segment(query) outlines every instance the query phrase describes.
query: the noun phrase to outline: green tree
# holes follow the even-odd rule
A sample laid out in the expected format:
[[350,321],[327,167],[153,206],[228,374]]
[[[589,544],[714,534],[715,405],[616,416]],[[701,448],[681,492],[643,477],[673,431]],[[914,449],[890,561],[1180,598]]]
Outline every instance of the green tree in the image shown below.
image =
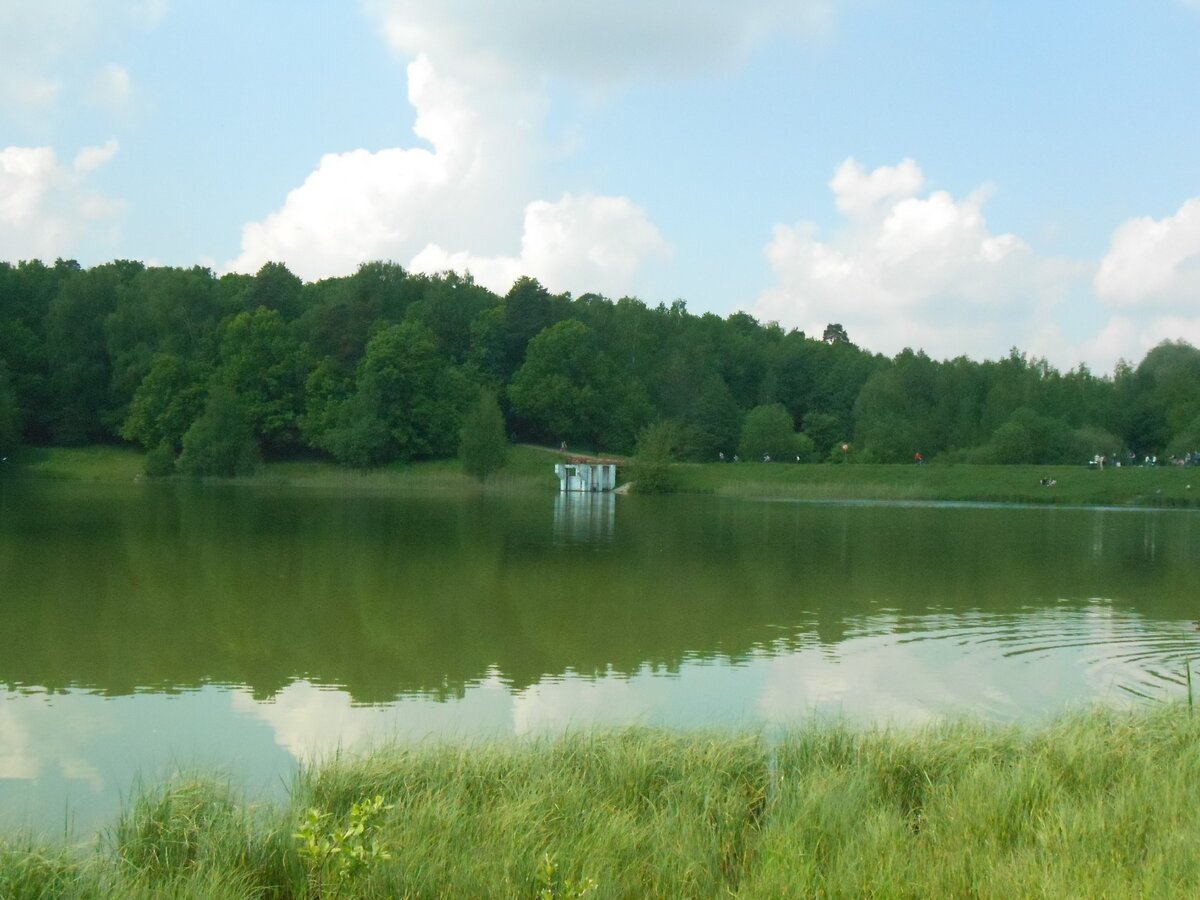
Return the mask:
[[737,442],[741,424],[741,414],[728,388],[721,377],[713,371],[701,379],[695,398],[686,410],[683,428],[681,455],[689,459],[708,462],[714,460],[721,452],[730,455]]
[[181,473],[192,475],[229,477],[253,473],[261,463],[261,458],[248,413],[232,388],[218,381],[210,387],[203,412],[183,436],[183,451],[177,463]]
[[633,468],[634,490],[640,493],[669,493],[678,490],[679,482],[675,465],[684,441],[684,431],[677,422],[666,420],[648,426],[640,432]]
[[829,323],[824,330],[822,338],[825,343],[850,343],[850,340],[844,327],[839,323]]
[[891,364],[877,371],[863,386],[854,407],[856,444],[876,462],[890,463],[911,461],[916,451],[930,457],[942,449],[942,443],[935,431],[934,401],[938,366],[926,354],[906,349],[896,356]]
[[505,429],[505,423],[495,392],[485,388],[481,392],[477,403],[467,414],[460,433],[459,454],[464,470],[482,483],[494,472],[502,468],[506,460],[508,444]]
[[508,381],[522,364],[532,339],[565,317],[569,311],[565,301],[550,294],[535,278],[521,277],[512,286],[500,304],[479,315],[472,325],[473,356],[479,368],[493,378],[502,381]]
[[456,364],[466,363],[471,350],[472,323],[481,315],[499,303],[498,298],[483,286],[476,284],[469,276],[462,277],[454,273],[446,274],[428,279],[423,297],[407,309],[406,318],[424,325],[436,338],[439,351]]
[[301,306],[302,281],[283,264],[276,262],[268,262],[261,267],[247,287],[244,301],[248,310],[262,308],[279,312],[288,322],[294,319],[300,314]]
[[111,361],[114,402],[121,421],[125,421],[129,403],[142,381],[146,377],[157,354],[168,353],[182,359],[196,360],[211,349],[211,339],[219,314],[216,295],[216,282],[210,270],[198,267],[187,270],[175,268],[158,267],[142,270],[128,283],[118,287],[116,308],[104,320],[107,351]]
[[143,471],[146,476],[154,478],[165,477],[173,474],[175,470],[176,460],[174,447],[168,442],[164,441],[148,451],[145,458]]
[[303,405],[304,389],[310,366],[307,348],[295,339],[278,311],[259,307],[255,311],[239,313],[225,324],[220,337],[219,362],[216,378],[229,385],[237,393],[250,420],[255,435],[263,440],[268,450],[279,450],[299,443],[299,421]]
[[813,443],[815,450],[821,457],[825,457],[833,446],[841,441],[843,436],[841,423],[837,417],[826,413],[812,411],[804,415],[802,423],[802,430]]
[[62,444],[85,444],[102,440],[120,422],[111,422],[112,400],[110,391],[111,369],[104,331],[104,319],[113,311],[125,269],[116,263],[77,272],[64,280],[50,304],[45,317],[46,355],[49,372],[49,405],[45,412],[52,441]]
[[1181,456],[1194,453],[1200,451],[1200,416],[1198,416],[1177,432],[1167,448],[1167,452]]
[[22,430],[21,411],[5,365],[0,361],[0,456],[6,456],[17,448],[20,442]]
[[128,440],[136,441],[148,450],[166,444],[177,450],[181,447],[184,434],[203,408],[204,388],[199,369],[175,354],[161,353],[154,357],[149,370],[134,394],[127,416],[121,430],[121,436]]
[[737,451],[744,460],[755,460],[767,455],[780,461],[794,458],[796,447],[794,424],[789,413],[780,403],[757,406],[746,415]]
[[395,457],[394,445],[388,426],[381,416],[382,402],[377,384],[369,379],[335,409],[331,426],[320,436],[318,446],[328,451],[339,463],[362,469],[378,465]]
[[305,391],[305,410],[299,421],[301,435],[308,446],[325,448],[325,436],[336,426],[340,407],[355,392],[355,380],[352,374],[343,373],[340,361],[333,357],[326,357],[318,363],[306,380]]
[[407,460],[418,457],[449,456],[456,451],[464,409],[469,405],[473,390],[467,377],[438,352],[434,335],[419,323],[407,321],[381,329],[369,342],[358,374],[357,391],[361,396],[363,415],[374,404],[374,415],[384,423],[390,437],[391,450],[386,457]]
[[642,385],[632,379],[623,377],[612,360],[598,347],[593,331],[577,320],[566,320],[546,329],[529,343],[525,361],[511,383],[509,394],[515,411],[529,420],[541,438],[622,450],[631,446],[636,432],[653,414]]
[[1081,448],[1075,432],[1062,420],[1041,415],[1029,407],[1020,407],[994,432],[990,445],[995,462],[1003,464],[1051,464],[1073,462],[1082,462],[1086,450]]

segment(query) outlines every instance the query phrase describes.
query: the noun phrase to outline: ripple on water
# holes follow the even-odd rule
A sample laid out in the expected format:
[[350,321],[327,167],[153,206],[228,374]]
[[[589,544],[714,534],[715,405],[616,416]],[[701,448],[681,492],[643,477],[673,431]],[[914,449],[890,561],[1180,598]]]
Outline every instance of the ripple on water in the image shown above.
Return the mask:
[[1159,699],[1187,685],[1186,666],[1193,660],[1200,660],[1200,633],[1191,621],[1155,621],[1135,612],[1115,609],[1101,601],[1082,606],[1027,610],[1017,615],[998,615],[981,612],[933,615],[900,623],[885,616],[864,624],[862,634],[893,634],[896,644],[946,643],[971,656],[990,658],[998,665],[1009,664],[1039,666],[1052,659],[1065,662],[1082,671],[1082,677],[1102,693],[1114,689],[1139,698]]

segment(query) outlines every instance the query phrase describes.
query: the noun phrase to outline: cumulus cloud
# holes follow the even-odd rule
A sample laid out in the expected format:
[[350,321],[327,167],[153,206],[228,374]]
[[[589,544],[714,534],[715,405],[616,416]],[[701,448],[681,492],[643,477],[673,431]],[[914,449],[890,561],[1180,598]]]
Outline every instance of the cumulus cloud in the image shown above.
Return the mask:
[[659,232],[636,205],[624,197],[574,196],[567,192],[558,202],[536,201],[526,207],[520,256],[477,257],[465,251],[450,253],[434,243],[427,246],[412,260],[411,269],[429,274],[449,270],[471,273],[479,283],[502,293],[521,275],[536,276],[550,291],[594,291],[616,296],[629,292],[640,268],[648,261],[669,255],[669,248]]
[[1102,260],[1094,280],[1095,293],[1108,305],[1115,308],[1146,306],[1162,307],[1180,304],[1193,304],[1200,296],[1200,197],[1187,200],[1174,215],[1157,220],[1147,217],[1131,219],[1115,229],[1108,252]]
[[13,261],[29,258],[51,258],[68,254],[79,239],[90,232],[112,226],[123,205],[101,194],[88,184],[88,176],[111,159],[118,150],[116,141],[111,140],[102,146],[84,148],[70,165],[63,165],[51,147],[8,147],[0,150],[0,258]]
[[989,190],[984,186],[961,199],[941,190],[928,191],[922,172],[913,160],[867,172],[854,158],[842,162],[830,183],[836,206],[845,218],[844,226],[827,238],[810,222],[777,226],[765,252],[777,282],[756,300],[750,311],[759,317],[820,335],[828,322],[841,322],[856,343],[891,354],[908,345],[938,355],[998,356],[1014,345],[1029,346],[1048,313],[1085,270],[1076,263],[1039,257],[1018,235],[992,233],[982,212]]
[[540,152],[538,128],[543,102],[535,93],[492,84],[477,84],[440,73],[428,56],[420,55],[408,65],[408,94],[417,114],[413,132],[430,147],[392,148],[373,152],[362,149],[326,155],[302,185],[290,192],[281,209],[244,227],[241,252],[226,268],[251,273],[270,260],[281,260],[306,279],[348,274],[364,261],[393,258],[423,272],[469,271],[482,283],[502,293],[521,275],[533,275],[555,290],[596,290],[620,294],[629,289],[641,266],[668,253],[665,241],[641,209],[625,197],[564,193],[558,201],[528,200],[532,166]]
[[417,113],[413,132],[430,147],[391,148],[373,152],[363,149],[327,154],[304,183],[289,193],[282,207],[261,221],[244,226],[241,253],[227,268],[252,272],[269,260],[283,260],[305,279],[345,274],[364,261],[375,259],[407,260],[431,242],[483,247],[487,253],[499,250],[497,235],[516,232],[528,187],[520,158],[532,152],[530,119],[536,117],[536,101],[524,96],[443,76],[423,55],[408,65],[408,97]]
[[412,0],[368,0],[366,7],[391,47],[409,61],[409,99],[417,113],[415,133],[430,146],[328,153],[304,183],[290,192],[280,209],[244,226],[240,253],[226,268],[252,272],[269,260],[282,260],[305,279],[345,274],[367,259],[387,258],[409,263],[419,270],[469,269],[481,282],[502,291],[520,274],[534,275],[555,289],[626,292],[643,266],[668,254],[667,245],[644,211],[626,196],[607,196],[582,186],[572,191],[536,184],[540,163],[557,152],[544,135],[549,81],[567,82],[588,89],[651,74],[680,75],[729,67],[767,36],[810,31],[825,22],[833,0],[754,0],[736,7],[710,0],[679,7],[625,1],[590,7],[537,0],[518,15],[498,4],[479,2],[419,3]]

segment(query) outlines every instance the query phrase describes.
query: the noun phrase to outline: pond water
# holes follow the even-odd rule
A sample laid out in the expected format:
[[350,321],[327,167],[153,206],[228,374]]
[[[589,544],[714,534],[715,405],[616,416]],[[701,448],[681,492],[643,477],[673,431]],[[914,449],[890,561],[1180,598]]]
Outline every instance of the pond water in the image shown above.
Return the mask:
[[1185,696],[1185,661],[1200,657],[1200,515],[1195,512],[923,505],[817,504],[695,497],[388,495],[298,489],[181,484],[99,485],[0,481],[0,826],[83,833],[110,822],[139,777],[152,784],[179,768],[221,768],[252,792],[280,793],[299,762],[380,741],[468,740],[637,723],[673,727],[787,728],[819,717],[906,724],[961,713],[993,720],[1033,720],[1089,703],[1128,704]]

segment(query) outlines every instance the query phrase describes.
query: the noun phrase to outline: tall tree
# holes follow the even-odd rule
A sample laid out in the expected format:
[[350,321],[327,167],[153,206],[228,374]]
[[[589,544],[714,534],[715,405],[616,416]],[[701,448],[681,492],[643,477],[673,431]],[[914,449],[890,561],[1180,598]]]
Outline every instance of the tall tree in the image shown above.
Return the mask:
[[49,408],[45,412],[52,441],[64,444],[81,444],[100,441],[120,424],[112,420],[111,365],[104,333],[104,320],[116,305],[118,290],[126,270],[116,263],[77,272],[64,281],[47,310],[45,322],[46,354],[49,371]]
[[181,448],[183,435],[202,410],[204,402],[203,374],[199,366],[171,353],[160,353],[155,356],[148,372],[136,391],[121,429],[121,436],[128,440],[136,441],[148,450],[166,444],[174,450]]
[[259,307],[256,311],[240,313],[226,323],[220,336],[219,365],[214,377],[232,387],[241,399],[257,436],[261,438],[267,449],[277,451],[299,443],[299,420],[303,407],[304,388],[310,369],[308,349],[296,340],[277,311]]
[[0,359],[0,456],[5,457],[16,449],[21,440],[22,428],[22,418],[15,391],[12,386],[6,368]]
[[464,470],[482,483],[493,473],[503,467],[506,459],[508,446],[503,415],[500,409],[495,392],[485,388],[480,391],[479,400],[466,416],[460,435],[459,454]]
[[262,463],[249,415],[232,388],[224,383],[216,383],[210,388],[203,412],[187,431],[182,440],[183,450],[178,463],[179,470],[188,475],[229,477],[250,474]]
[[[797,445],[793,419],[782,404],[769,404],[756,407],[748,413],[743,424],[738,451],[745,460],[756,460],[766,455],[778,460],[787,460],[795,454]],[[805,451],[811,449],[810,442]]]
[[406,322],[381,329],[369,343],[358,374],[357,391],[363,395],[363,404],[376,403],[377,415],[387,429],[393,447],[389,457],[405,460],[420,457],[452,455],[456,449],[463,410],[469,404],[472,391],[470,383],[463,373],[438,352],[434,335],[426,327],[414,322]]
[[530,342],[525,361],[511,382],[510,397],[515,411],[529,420],[540,437],[556,442],[560,440],[618,450],[631,448],[635,433],[651,418],[652,410],[641,384],[623,376],[611,359],[599,349],[593,333],[582,322],[566,320],[548,328]]

